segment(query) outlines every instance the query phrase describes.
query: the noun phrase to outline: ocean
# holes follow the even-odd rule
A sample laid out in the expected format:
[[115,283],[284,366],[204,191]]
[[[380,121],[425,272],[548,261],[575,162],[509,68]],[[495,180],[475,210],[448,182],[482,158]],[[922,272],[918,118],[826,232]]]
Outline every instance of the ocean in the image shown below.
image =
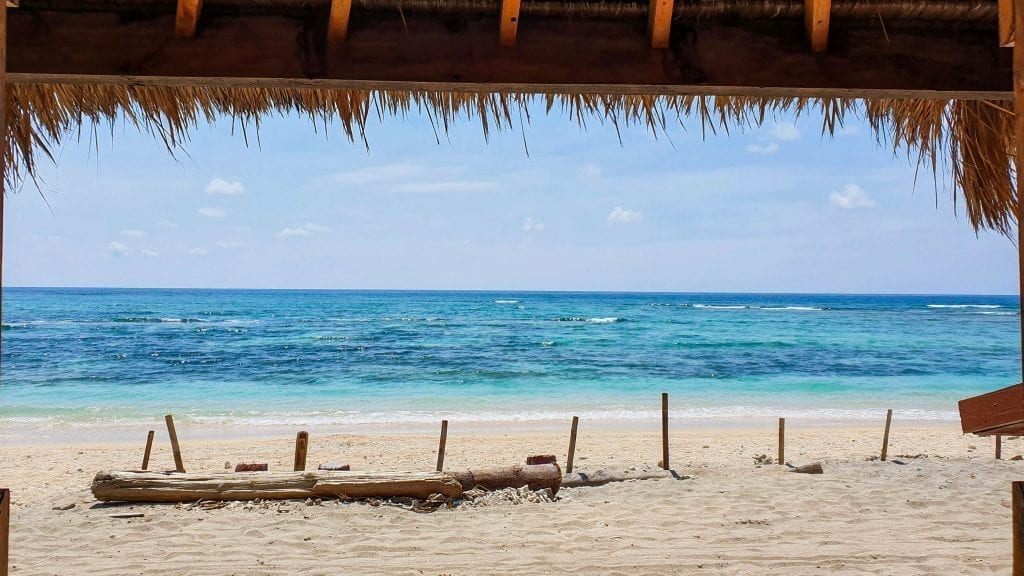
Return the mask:
[[658,418],[661,392],[670,393],[673,420],[698,425],[783,416],[820,422],[878,420],[890,406],[904,420],[957,420],[956,400],[1020,382],[1019,300],[1014,296],[604,293],[396,291],[324,291],[4,288],[3,294],[0,439],[24,435],[83,436],[105,430],[159,426],[168,412],[185,426],[261,430],[307,427],[311,430],[406,430],[435,425],[441,418],[470,425],[533,423],[565,424],[575,414],[584,421],[635,422]]

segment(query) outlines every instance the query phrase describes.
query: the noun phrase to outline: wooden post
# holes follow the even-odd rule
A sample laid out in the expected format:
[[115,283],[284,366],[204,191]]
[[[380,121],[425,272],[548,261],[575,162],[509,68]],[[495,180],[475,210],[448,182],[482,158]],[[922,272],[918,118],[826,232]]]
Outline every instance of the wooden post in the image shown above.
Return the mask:
[[501,0],[500,40],[500,45],[506,47],[515,45],[520,14],[520,0]]
[[336,51],[344,44],[347,39],[349,25],[352,5],[352,0],[332,0],[330,6],[327,37],[328,41],[328,49],[332,51]]
[[648,22],[648,31],[650,35],[650,39],[651,47],[657,49],[664,49],[669,47],[670,32],[674,8],[674,0],[650,0]]
[[148,468],[151,452],[155,432],[151,429],[148,433],[147,438],[141,470],[148,470]]
[[9,489],[0,489],[0,576],[8,576],[9,564],[9,537],[10,515],[10,493]]
[[1012,576],[1024,576],[1024,481],[1013,481],[1012,486],[1012,545],[1013,555]]
[[296,440],[293,471],[304,471],[306,467],[306,461],[308,445],[308,432],[304,431],[297,432]]
[[189,38],[195,36],[203,4],[202,0],[178,0],[177,5],[175,25],[175,35],[180,38]]
[[572,420],[566,469],[566,473],[571,473],[573,468],[574,456],[577,434],[578,416],[573,416]]
[[443,419],[441,422],[441,428],[436,469],[436,471],[441,472],[443,468],[446,446],[446,442],[448,421]]
[[995,435],[995,459],[1000,460],[1002,459],[1002,435]]
[[780,417],[778,423],[778,460],[777,464],[781,465],[785,463],[785,452],[784,448],[785,440],[785,418]]
[[176,433],[172,415],[169,414],[165,416],[165,420],[168,431],[177,473],[178,472],[185,472],[178,440]]
[[883,437],[883,443],[880,457],[881,461],[886,461],[889,441],[892,414],[892,410],[890,407],[887,411]]
[[828,41],[829,33],[831,5],[831,0],[805,0],[805,26],[810,45],[813,52],[822,52],[826,50]]
[[668,393],[662,393],[662,459],[663,469],[670,470],[669,455],[669,447],[668,424],[669,415],[668,400]]

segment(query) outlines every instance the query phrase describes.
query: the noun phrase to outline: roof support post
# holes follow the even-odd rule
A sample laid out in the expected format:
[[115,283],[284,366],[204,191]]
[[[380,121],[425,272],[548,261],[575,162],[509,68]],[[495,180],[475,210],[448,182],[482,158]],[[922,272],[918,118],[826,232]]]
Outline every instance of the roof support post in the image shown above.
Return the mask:
[[[1015,113],[1014,120],[1014,131],[1016,146],[1015,154],[1016,186],[1017,199],[1016,216],[1018,228],[1018,236],[1017,241],[1018,257],[1019,293],[1024,298],[1024,238],[1021,222],[1024,222],[1024,159],[1024,41],[1020,45],[1014,43],[1013,52],[1013,84]],[[1016,29],[1024,29],[1024,2],[1014,2],[1014,24]],[[1022,351],[1021,353],[1022,379],[1024,382],[1024,314],[1020,314]],[[1015,570],[1013,576],[1024,576],[1024,571],[1019,572]]]
[[513,46],[516,42],[520,11],[521,0],[502,0],[501,5],[500,36],[500,46]]
[[196,31],[202,7],[203,0],[178,0],[175,23],[175,35],[180,38],[186,38],[195,36]]
[[830,22],[831,0],[805,0],[805,25],[812,52],[824,52],[827,48]]
[[660,49],[668,48],[669,44],[671,24],[674,7],[674,0],[650,0],[649,16],[648,21],[648,29],[651,39],[651,48]]
[[331,5],[328,26],[328,31],[327,35],[328,43],[328,49],[331,51],[338,49],[347,39],[352,4],[352,0],[331,0]]

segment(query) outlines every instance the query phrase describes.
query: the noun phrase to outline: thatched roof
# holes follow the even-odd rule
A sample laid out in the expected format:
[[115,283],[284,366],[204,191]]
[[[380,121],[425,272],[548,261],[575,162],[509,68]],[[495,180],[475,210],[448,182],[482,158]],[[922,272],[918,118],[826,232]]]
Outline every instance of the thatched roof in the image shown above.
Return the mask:
[[405,116],[413,111],[426,114],[439,134],[458,121],[478,122],[485,135],[492,130],[516,128],[520,118],[554,110],[583,127],[593,123],[645,126],[656,134],[677,123],[707,133],[740,131],[758,126],[780,114],[799,116],[813,110],[823,116],[822,134],[830,135],[851,117],[866,119],[879,143],[944,179],[952,191],[955,204],[962,207],[974,229],[991,229],[1007,235],[1014,229],[1016,198],[1012,169],[1014,145],[1011,102],[883,99],[779,98],[680,96],[501,93],[147,86],[10,84],[8,99],[8,159],[5,177],[9,190],[17,189],[35,170],[39,161],[53,161],[53,151],[64,139],[123,122],[162,139],[171,153],[188,143],[190,129],[223,116],[237,121],[243,135],[257,131],[261,119],[269,115],[296,114],[306,116],[315,130],[337,121],[350,140],[366,142],[366,121],[372,116]]

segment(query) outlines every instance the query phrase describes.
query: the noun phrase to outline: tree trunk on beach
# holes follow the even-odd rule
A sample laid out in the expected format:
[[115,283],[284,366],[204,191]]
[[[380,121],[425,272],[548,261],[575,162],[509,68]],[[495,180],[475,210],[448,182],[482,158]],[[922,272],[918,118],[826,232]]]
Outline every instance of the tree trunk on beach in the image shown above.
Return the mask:
[[519,488],[527,485],[531,490],[551,489],[552,494],[556,494],[561,486],[562,476],[561,468],[555,463],[538,465],[518,465],[507,467],[484,469],[459,472],[449,472],[461,483],[463,490],[469,490],[477,486],[492,490],[507,488]]
[[326,498],[397,497],[427,498],[434,493],[454,498],[462,493],[462,487],[458,480],[447,474],[432,472],[277,472],[193,474],[121,471],[98,473],[92,483],[92,493],[100,501],[171,503],[207,500],[298,499],[314,497]]

